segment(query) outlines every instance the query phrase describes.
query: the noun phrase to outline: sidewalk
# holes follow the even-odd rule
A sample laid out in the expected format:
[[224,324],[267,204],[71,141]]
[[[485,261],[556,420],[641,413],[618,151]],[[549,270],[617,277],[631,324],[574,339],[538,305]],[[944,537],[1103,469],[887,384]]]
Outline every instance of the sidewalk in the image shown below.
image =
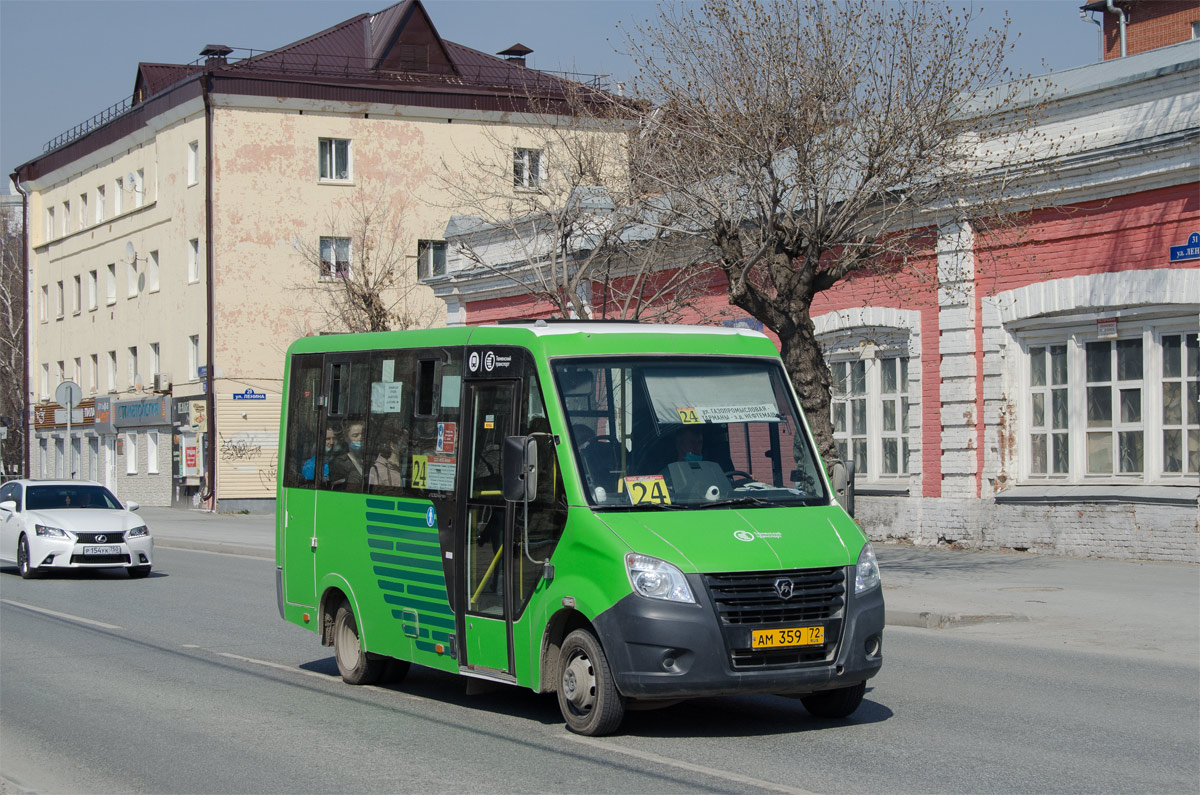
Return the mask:
[[[877,543],[889,627],[914,627],[1035,644],[1131,654],[1168,655],[1193,665],[1200,656],[1200,568],[1192,564],[1073,558],[1022,553],[960,551]],[[158,547],[202,550],[274,559],[274,515],[227,515],[185,510],[146,507],[138,511],[148,522]]]

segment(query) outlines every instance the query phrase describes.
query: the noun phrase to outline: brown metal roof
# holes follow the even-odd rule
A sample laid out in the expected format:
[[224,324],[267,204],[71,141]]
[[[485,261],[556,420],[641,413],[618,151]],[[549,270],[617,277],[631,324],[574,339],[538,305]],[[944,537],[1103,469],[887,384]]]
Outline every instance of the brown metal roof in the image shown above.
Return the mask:
[[580,84],[441,39],[420,0],[404,0],[374,15],[362,14],[300,40],[271,51],[250,54],[242,58],[212,57],[188,64],[139,63],[132,108],[111,119],[79,126],[77,135],[59,136],[66,142],[15,169],[20,180],[34,179],[123,138],[163,111],[200,94],[200,77],[211,75],[213,93],[255,96],[276,96],[478,111],[566,111],[565,94]]

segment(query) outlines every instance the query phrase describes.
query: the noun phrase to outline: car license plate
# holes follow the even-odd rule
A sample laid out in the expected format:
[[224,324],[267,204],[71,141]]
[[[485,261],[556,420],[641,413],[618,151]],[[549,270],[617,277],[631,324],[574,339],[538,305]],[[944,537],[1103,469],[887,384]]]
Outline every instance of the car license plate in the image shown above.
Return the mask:
[[756,630],[752,630],[752,649],[765,649],[798,646],[818,646],[824,644],[824,626],[807,626],[789,628]]
[[83,547],[83,555],[112,555],[120,553],[120,545],[88,545]]

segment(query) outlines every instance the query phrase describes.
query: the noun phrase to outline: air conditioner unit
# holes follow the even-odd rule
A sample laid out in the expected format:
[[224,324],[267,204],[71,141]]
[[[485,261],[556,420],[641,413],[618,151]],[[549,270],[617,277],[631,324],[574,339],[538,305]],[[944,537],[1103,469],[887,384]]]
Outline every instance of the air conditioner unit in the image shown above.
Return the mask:
[[171,374],[161,373],[154,376],[153,383],[153,390],[159,392],[165,392],[170,390],[172,383]]

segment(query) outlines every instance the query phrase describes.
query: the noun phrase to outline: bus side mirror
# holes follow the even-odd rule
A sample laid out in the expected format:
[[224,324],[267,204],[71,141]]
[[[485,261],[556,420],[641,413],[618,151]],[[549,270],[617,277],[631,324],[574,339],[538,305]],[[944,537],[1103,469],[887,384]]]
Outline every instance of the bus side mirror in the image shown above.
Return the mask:
[[835,494],[843,508],[850,516],[854,516],[855,487],[854,483],[855,473],[855,465],[853,460],[848,460],[844,462],[838,461],[834,462],[830,470],[830,477]]
[[506,500],[517,502],[533,500],[536,493],[537,483],[537,449],[533,439],[526,436],[505,437],[502,462],[503,480],[503,495]]

